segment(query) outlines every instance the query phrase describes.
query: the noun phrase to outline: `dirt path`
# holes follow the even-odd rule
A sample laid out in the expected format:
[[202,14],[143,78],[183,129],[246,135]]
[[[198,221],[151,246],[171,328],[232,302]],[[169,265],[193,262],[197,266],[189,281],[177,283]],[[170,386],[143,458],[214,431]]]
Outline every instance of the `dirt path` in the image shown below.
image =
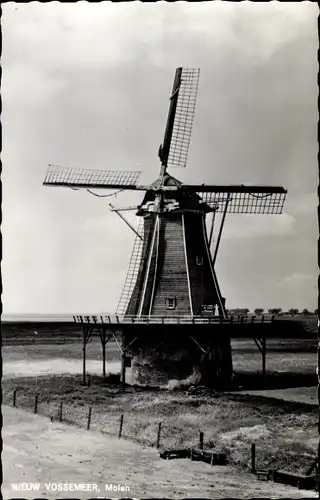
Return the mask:
[[[129,441],[104,436],[98,433],[70,427],[63,424],[53,423],[44,417],[33,415],[18,409],[3,407],[4,425],[2,431],[4,446],[2,458],[4,481],[2,485],[3,498],[46,498],[50,500],[57,497],[86,499],[99,496],[140,498],[165,497],[206,497],[210,498],[233,497],[279,497],[289,498],[317,497],[316,492],[309,492],[268,482],[259,482],[252,475],[237,470],[232,467],[212,467],[203,463],[186,460],[164,461],[159,458],[156,450],[145,448]],[[98,493],[81,491],[59,493],[45,490],[45,483],[86,483],[97,484],[100,490]],[[12,491],[12,483],[32,483],[40,483],[40,491]],[[105,483],[130,487],[126,492],[105,492]]]
[[239,391],[236,393],[245,394],[273,398],[280,399],[284,401],[293,402],[303,403],[318,406],[317,397],[317,387],[298,387],[296,388],[279,389],[265,390],[247,390]]
[[[3,362],[3,378],[14,377],[34,377],[43,375],[78,374],[82,374],[82,360],[76,360],[60,358],[54,358],[52,359],[35,361],[37,360],[7,361]],[[86,373],[97,374],[102,374],[102,362],[98,360],[87,360],[86,367]],[[107,373],[120,373],[121,366],[120,362],[106,362],[106,369]],[[131,379],[131,369],[128,368],[126,372],[126,377],[129,383]]]

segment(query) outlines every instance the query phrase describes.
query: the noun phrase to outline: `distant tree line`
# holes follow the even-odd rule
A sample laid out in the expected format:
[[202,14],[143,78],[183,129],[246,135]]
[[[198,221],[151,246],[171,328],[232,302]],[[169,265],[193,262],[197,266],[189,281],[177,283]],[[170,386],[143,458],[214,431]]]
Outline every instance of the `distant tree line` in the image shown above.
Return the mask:
[[[266,313],[264,308],[255,308],[253,312],[256,315],[270,314],[275,316],[280,315],[286,315],[290,314],[291,316],[300,315],[309,315],[314,314],[318,315],[318,309],[315,309],[313,312],[308,310],[307,307],[300,312],[298,308],[292,308],[287,311],[283,311],[282,308],[269,308]],[[250,313],[250,310],[247,308],[238,308],[234,309],[227,309],[227,313],[231,315],[246,315]]]
[[228,314],[233,315],[246,315],[251,312],[250,311],[248,308],[237,308],[233,309],[228,309],[227,312]]

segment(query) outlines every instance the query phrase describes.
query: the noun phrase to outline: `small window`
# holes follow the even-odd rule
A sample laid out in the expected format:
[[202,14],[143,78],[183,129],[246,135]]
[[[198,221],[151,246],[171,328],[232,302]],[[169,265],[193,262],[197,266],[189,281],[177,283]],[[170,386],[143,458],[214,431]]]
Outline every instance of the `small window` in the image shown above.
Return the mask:
[[201,256],[197,255],[196,258],[196,263],[199,267],[200,266],[203,264],[203,256]]
[[176,298],[174,297],[168,297],[166,300],[166,307],[167,309],[171,309],[171,310],[176,308]]

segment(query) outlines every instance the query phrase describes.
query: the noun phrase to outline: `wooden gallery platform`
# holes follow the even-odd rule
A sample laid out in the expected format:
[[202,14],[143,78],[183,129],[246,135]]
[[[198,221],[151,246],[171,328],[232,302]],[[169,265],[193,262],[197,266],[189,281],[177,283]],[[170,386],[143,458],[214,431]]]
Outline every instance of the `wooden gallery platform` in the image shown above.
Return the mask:
[[267,348],[266,339],[275,335],[272,316],[232,316],[225,318],[216,316],[147,317],[108,315],[102,316],[74,316],[74,322],[82,324],[83,338],[83,382],[86,383],[86,346],[90,338],[94,335],[98,335],[101,341],[102,349],[103,377],[105,376],[106,344],[112,340],[116,343],[121,353],[121,379],[124,386],[126,381],[126,367],[131,366],[133,383],[152,386],[169,384],[170,379],[186,385],[202,384],[221,389],[227,389],[231,387],[233,371],[232,367],[231,338],[253,338],[262,356],[262,375],[266,374],[266,356]]

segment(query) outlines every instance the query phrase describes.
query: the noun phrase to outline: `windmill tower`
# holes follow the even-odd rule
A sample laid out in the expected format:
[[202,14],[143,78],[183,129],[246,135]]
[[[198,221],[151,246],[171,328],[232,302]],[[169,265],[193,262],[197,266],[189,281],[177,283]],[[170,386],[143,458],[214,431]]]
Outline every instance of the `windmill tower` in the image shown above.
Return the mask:
[[[175,167],[186,167],[187,158],[194,116],[199,77],[199,69],[176,68],[163,143],[159,147],[160,170],[158,178],[150,185],[146,186],[138,184],[139,172],[121,171],[79,170],[50,166],[43,185],[90,189],[97,188],[145,191],[144,197],[136,212],[140,220],[126,280],[116,314],[139,319],[169,317],[179,319],[185,317],[205,317],[218,315],[221,319],[227,319],[225,300],[221,292],[215,270],[215,264],[226,213],[247,214],[281,214],[286,193],[283,187],[234,185],[224,186],[197,184],[184,184],[167,172]],[[190,335],[183,337],[183,328],[174,339],[170,328],[154,329],[151,324],[146,335],[140,335],[133,354],[138,380],[150,382],[155,376],[156,372],[168,379],[178,377],[189,378],[197,373],[198,380],[208,379],[216,381],[230,379],[232,372],[230,337],[218,335],[211,330],[190,342]],[[223,213],[215,249],[211,251],[214,219],[217,213]],[[210,214],[211,219],[210,235],[206,229],[206,218]],[[111,207],[124,220],[120,212],[125,209]],[[195,343],[200,347],[195,354]]]

